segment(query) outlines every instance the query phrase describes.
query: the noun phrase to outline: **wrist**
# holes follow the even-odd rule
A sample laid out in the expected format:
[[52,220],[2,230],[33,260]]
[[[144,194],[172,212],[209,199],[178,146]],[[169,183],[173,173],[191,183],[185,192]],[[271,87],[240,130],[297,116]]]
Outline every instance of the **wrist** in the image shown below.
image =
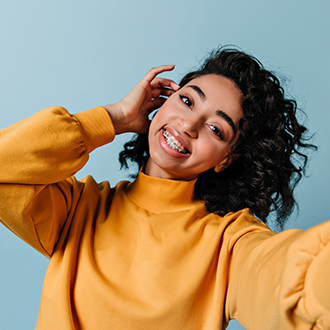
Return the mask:
[[126,118],[126,117],[123,113],[121,106],[119,102],[112,104],[110,104],[103,107],[107,110],[109,114],[112,121],[112,123],[114,127],[116,135],[118,135],[130,131],[129,127],[129,123]]

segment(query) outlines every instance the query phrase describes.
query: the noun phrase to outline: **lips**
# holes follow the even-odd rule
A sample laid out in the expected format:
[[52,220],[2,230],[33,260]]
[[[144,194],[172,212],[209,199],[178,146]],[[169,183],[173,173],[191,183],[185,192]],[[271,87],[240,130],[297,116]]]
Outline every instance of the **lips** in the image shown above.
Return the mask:
[[159,143],[164,152],[170,156],[176,158],[189,158],[191,155],[191,151],[188,149],[187,144],[185,141],[177,131],[167,126],[162,128],[159,132]]
[[187,149],[186,149],[181,145],[179,141],[178,141],[164,129],[163,132],[163,137],[165,138],[166,142],[170,148],[171,148],[183,154],[187,154],[188,153]]

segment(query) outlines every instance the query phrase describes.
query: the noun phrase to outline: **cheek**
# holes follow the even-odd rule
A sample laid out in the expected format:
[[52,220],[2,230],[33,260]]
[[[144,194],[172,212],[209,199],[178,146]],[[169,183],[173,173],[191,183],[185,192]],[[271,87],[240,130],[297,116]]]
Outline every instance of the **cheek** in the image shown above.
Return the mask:
[[228,153],[227,150],[227,146],[226,146],[220,142],[219,144],[218,141],[213,141],[209,139],[205,139],[204,141],[200,141],[199,148],[199,152],[200,158],[204,160],[207,164],[211,164],[210,168],[214,166],[220,162],[226,157]]
[[160,108],[155,114],[154,114],[149,127],[149,136],[158,131],[161,124],[162,118],[162,113]]
[[218,155],[221,151],[223,147],[223,142],[219,141],[211,136],[210,132],[205,128],[199,135],[198,140],[198,147],[201,153],[208,156],[213,155]]
[[154,151],[157,146],[158,146],[159,134],[161,134],[162,127],[164,126],[165,122],[165,120],[160,112],[158,111],[155,115],[150,124],[148,134],[149,151],[153,149]]
[[165,125],[170,121],[170,114],[169,107],[165,106],[165,103],[154,115],[150,125],[149,132],[152,131],[155,133],[158,131]]

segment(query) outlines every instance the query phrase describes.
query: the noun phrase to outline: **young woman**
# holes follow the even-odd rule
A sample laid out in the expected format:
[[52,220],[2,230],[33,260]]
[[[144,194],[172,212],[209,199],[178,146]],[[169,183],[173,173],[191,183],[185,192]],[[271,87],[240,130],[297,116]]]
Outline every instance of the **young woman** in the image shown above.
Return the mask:
[[[26,119],[0,131],[0,196],[0,219],[11,230],[51,260],[45,278],[36,329],[210,329],[224,329],[231,318],[237,318],[247,329],[330,329],[330,223],[325,223],[307,231],[291,230],[276,234],[257,218],[265,221],[270,209],[277,212],[280,227],[294,205],[293,190],[306,164],[303,148],[312,147],[303,140],[305,128],[296,121],[296,102],[285,99],[284,92],[275,76],[265,70],[257,60],[237,50],[221,49],[213,54],[198,71],[187,74],[179,85],[165,78],[156,78],[159,73],[172,70],[174,66],[162,66],[152,69],[121,102],[71,115],[62,107],[47,108]],[[121,182],[111,188],[108,182],[96,183],[91,176],[79,182],[72,176],[87,162],[90,151],[113,140],[115,135],[127,132],[142,133],[125,146],[120,158],[124,166],[134,160],[141,168],[133,183]],[[148,113],[160,107],[149,127]]]

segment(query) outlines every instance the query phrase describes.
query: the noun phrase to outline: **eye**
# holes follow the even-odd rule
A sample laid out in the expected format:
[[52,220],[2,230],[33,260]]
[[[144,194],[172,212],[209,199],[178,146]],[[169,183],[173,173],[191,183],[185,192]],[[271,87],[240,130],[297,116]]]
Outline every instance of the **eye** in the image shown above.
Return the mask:
[[192,100],[188,97],[183,95],[180,95],[180,97],[183,103],[189,107],[190,108],[191,108],[193,104]]
[[209,125],[209,127],[214,134],[222,140],[224,139],[223,135],[220,129],[213,125]]

